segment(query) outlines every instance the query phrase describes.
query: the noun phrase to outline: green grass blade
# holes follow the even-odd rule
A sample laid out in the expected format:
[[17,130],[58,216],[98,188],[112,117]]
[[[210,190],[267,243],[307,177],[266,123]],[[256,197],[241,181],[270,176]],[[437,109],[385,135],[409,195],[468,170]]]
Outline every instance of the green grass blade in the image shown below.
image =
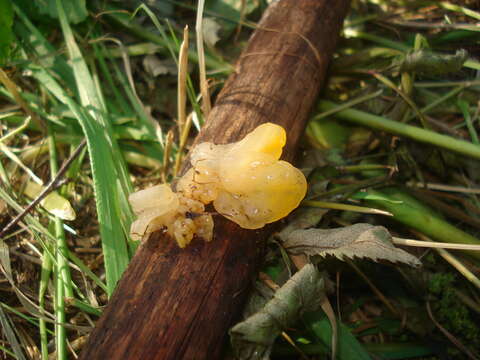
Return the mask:
[[[4,335],[11,347],[17,359],[21,359],[26,360],[22,350],[13,326],[9,317],[4,312],[2,307],[0,307],[0,325],[2,330],[2,334]],[[2,271],[7,275],[5,272],[11,272],[10,266],[10,262],[9,251],[8,246],[0,238],[0,263],[2,266]]]
[[[163,139],[158,139],[157,132],[154,122],[150,119],[143,106],[143,105],[135,95],[133,90],[130,85],[127,78],[114,61],[111,61],[109,65],[110,69],[113,69],[118,81],[120,81],[121,85],[132,107],[132,112],[134,111],[138,117],[140,126],[145,129],[145,132],[151,140],[156,141],[157,139],[163,141]],[[100,47],[96,52],[99,57],[103,59],[103,56],[106,52],[104,47]],[[104,73],[108,73],[108,70],[105,63],[104,68]],[[162,150],[162,156],[163,154],[163,148]]]
[[110,121],[107,116],[104,101],[95,84],[78,46],[75,41],[72,31],[63,11],[62,1],[56,0],[60,22],[71,61],[82,108],[72,101],[64,98],[81,125],[87,140],[91,163],[98,218],[99,222],[106,271],[108,295],[112,294],[116,284],[128,264],[129,256],[126,237],[133,215],[129,209],[127,197],[131,189],[128,173],[117,143],[114,139]]
[[[401,123],[379,116],[371,114],[358,110],[352,108],[341,110],[335,113],[335,117],[344,120],[369,127],[385,131],[440,147],[446,149],[468,156],[478,159],[480,159],[480,146],[448,136],[436,133],[436,132]],[[330,101],[322,100],[319,107],[320,111],[330,111],[340,106]]]
[[[65,296],[69,297],[73,296],[72,280],[69,266],[68,265],[68,247],[62,220],[55,216],[54,220],[55,232],[55,236],[57,239],[57,265],[59,274],[60,274],[65,285]],[[52,179],[55,177],[58,171],[57,154],[55,144],[55,139],[50,123],[48,127],[50,158],[51,175]]]
[[33,66],[29,66],[33,76],[53,94],[59,100],[67,105],[81,125],[87,140],[88,149],[90,155],[95,196],[105,261],[108,295],[112,293],[115,285],[128,263],[129,257],[125,236],[121,222],[119,201],[117,196],[118,188],[112,178],[115,178],[116,170],[112,164],[113,160],[108,140],[104,137],[105,129],[99,124],[79,105],[72,99],[60,85],[45,69]]
[[63,324],[66,322],[65,303],[65,284],[61,275],[58,266],[54,272],[55,280],[55,299],[54,304],[55,312],[55,336],[56,354],[58,360],[62,360],[67,358],[67,333],[66,329]]
[[[338,349],[337,359],[342,360],[372,360],[369,354],[353,335],[347,327],[341,323],[339,323],[338,332],[339,330],[337,345]],[[326,316],[321,313],[317,312],[304,315],[304,321],[309,329],[325,344],[331,348],[332,329],[330,322]]]
[[[48,282],[51,274],[53,265],[52,260],[48,252],[44,251],[42,256],[41,275],[39,290],[39,307],[41,311],[45,309],[45,294],[48,286]],[[42,360],[48,360],[48,342],[47,325],[45,319],[39,318],[40,345],[41,353]]]
[[[73,297],[72,281],[67,258],[68,251],[66,238],[62,220],[55,216],[53,222],[54,233],[57,239],[56,246],[56,268],[54,273],[56,277],[56,285],[55,292],[56,296],[55,307],[55,311],[57,324],[55,325],[56,335],[56,349],[57,359],[66,359],[67,355],[67,329],[62,325],[66,322],[65,303],[65,297]],[[48,128],[50,159],[51,177],[54,178],[58,171],[57,157],[54,134],[49,123]]]
[[8,341],[8,342],[12,348],[13,352],[9,352],[17,359],[22,360],[26,360],[26,359],[21,349],[21,347],[18,341],[12,324],[10,320],[6,315],[0,306],[0,323],[2,330],[2,332]]
[[[61,79],[67,83],[73,85],[74,81],[72,70],[64,58],[58,55],[57,50],[44,38],[42,34],[32,23],[21,9],[17,5],[13,4],[13,7],[16,14],[21,21],[15,24],[15,33],[21,36],[24,43],[28,44],[36,54],[36,58],[41,65],[48,68],[51,67],[55,69]],[[69,89],[75,90],[75,86],[69,86]]]
[[87,266],[83,263],[81,259],[76,256],[73,252],[69,252],[68,257],[82,272],[83,273],[87,275],[93,282],[103,290],[108,293],[108,289],[107,287]]
[[[390,188],[385,188],[380,191],[370,189],[366,192],[361,192],[354,195],[354,198],[359,199],[363,198],[366,203],[370,206],[379,208],[387,211],[392,214],[394,219],[438,241],[465,244],[480,245],[480,240],[454,226],[445,220],[437,213],[427,206],[423,204],[415,198],[399,188],[392,187]],[[463,251],[467,254],[478,259],[480,258],[480,253],[475,251]],[[374,195],[374,199],[369,197]],[[387,199],[388,201],[382,200]]]
[[466,101],[462,99],[458,99],[457,104],[457,105],[460,109],[461,110],[465,120],[469,133],[473,143],[478,146],[480,144],[478,135],[473,123],[472,120],[469,110],[469,103]]

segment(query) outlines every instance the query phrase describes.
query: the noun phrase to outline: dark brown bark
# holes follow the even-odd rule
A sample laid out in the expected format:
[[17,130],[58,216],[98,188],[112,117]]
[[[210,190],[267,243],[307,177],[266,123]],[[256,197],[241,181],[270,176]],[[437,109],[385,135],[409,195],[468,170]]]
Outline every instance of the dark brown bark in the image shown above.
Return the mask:
[[[229,326],[237,319],[259,260],[258,256],[271,226],[258,231],[245,230],[218,215],[215,219],[215,239],[208,244],[196,239],[184,251],[162,233],[155,233],[139,247],[82,353],[81,359],[143,359],[220,359]],[[306,120],[324,79],[329,59],[333,52],[350,0],[280,0],[269,7],[237,63],[236,70],[230,77],[219,95],[206,124],[195,142],[211,141],[218,143],[227,143],[239,140],[261,123],[273,122],[281,125],[287,130],[288,138],[283,158],[291,160],[305,125]]]

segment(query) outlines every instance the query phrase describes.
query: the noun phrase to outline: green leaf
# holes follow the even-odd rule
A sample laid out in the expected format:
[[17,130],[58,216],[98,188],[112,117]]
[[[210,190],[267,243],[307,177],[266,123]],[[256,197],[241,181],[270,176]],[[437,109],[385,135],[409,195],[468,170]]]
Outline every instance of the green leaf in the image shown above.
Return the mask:
[[[347,327],[341,323],[339,323],[338,330],[337,355],[337,360],[372,360],[369,354],[353,335]],[[308,326],[323,343],[331,347],[332,330],[330,322],[326,316],[320,313],[313,313],[304,315],[304,320]]]
[[363,192],[358,192],[354,194],[351,198],[357,200],[368,200],[382,202],[388,202],[392,204],[402,204],[402,200],[394,200],[387,196],[383,196],[381,193],[377,194],[377,193],[373,194],[369,192]]
[[314,146],[321,149],[345,149],[347,142],[352,130],[336,121],[327,119],[320,121],[310,122],[307,127],[306,131],[306,135],[311,139]]
[[[62,3],[66,18],[69,23],[77,24],[85,20],[88,15],[86,4],[85,0],[71,0],[67,1],[63,1]],[[59,18],[59,12],[57,11],[56,0],[37,0],[36,3],[40,14],[45,14],[55,19]]]
[[75,90],[75,81],[71,67],[67,62],[65,58],[59,55],[58,51],[54,48],[31,21],[24,10],[24,8],[15,3],[14,8],[16,14],[21,22],[16,21],[15,28],[16,33],[21,39],[23,45],[31,51],[37,60],[36,64],[42,66],[55,72],[57,76],[65,82],[65,87],[71,90]]
[[[255,10],[258,5],[256,2],[250,1],[245,2],[236,0],[207,0],[205,6],[206,10],[214,14],[221,14],[223,18],[218,18],[217,21],[221,24],[224,31],[225,36],[230,35],[237,26],[238,22],[242,20],[242,11],[244,16],[250,13]],[[244,7],[242,10],[242,5]]]
[[421,264],[417,258],[403,250],[395,247],[393,244],[391,236],[387,229],[381,226],[375,226],[368,224],[361,223],[341,228],[331,229],[317,229],[297,230],[288,235],[284,245],[288,252],[295,254],[305,254],[309,256],[320,255],[318,256],[333,255],[340,259],[346,258],[368,258],[375,261],[380,260],[387,260],[391,262],[401,262],[413,266],[420,266]]
[[314,265],[308,264],[298,272],[277,291],[272,299],[259,311],[242,322],[234,326],[230,331],[231,342],[238,359],[247,359],[252,360],[259,359],[268,360],[274,342],[277,336],[284,330],[296,322],[302,314],[308,311],[314,311],[320,308],[324,296],[325,286],[323,278]]
[[365,345],[365,348],[374,354],[382,359],[404,359],[419,358],[423,357],[432,356],[435,354],[434,348],[420,343],[370,343]]
[[11,46],[13,39],[12,27],[13,23],[13,12],[12,3],[8,0],[0,0],[0,65],[3,65],[7,60],[10,54]]

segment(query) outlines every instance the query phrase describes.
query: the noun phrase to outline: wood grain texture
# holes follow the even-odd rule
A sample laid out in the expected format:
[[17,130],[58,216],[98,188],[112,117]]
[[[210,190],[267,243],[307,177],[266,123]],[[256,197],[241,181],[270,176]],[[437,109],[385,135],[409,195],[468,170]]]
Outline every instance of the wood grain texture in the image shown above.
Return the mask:
[[[80,358],[84,360],[101,359],[172,359],[220,359],[229,327],[237,320],[253,277],[265,239],[272,230],[272,225],[257,231],[246,230],[220,216],[216,216],[214,241],[207,243],[196,239],[185,250],[181,250],[162,232],[155,233],[139,247],[90,337]],[[282,125],[287,131],[288,138],[283,158],[291,160],[305,125],[306,120],[324,79],[329,59],[332,55],[350,0],[279,0],[268,8],[237,63],[235,73],[231,75],[219,95],[207,121],[195,142],[211,141],[218,144],[238,141],[261,123],[272,122]]]

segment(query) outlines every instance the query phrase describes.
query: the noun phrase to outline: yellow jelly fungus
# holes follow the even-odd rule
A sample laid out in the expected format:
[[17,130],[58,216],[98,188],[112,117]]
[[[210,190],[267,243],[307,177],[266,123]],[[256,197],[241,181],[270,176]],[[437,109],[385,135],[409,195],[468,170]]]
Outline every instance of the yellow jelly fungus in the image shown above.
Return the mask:
[[178,195],[174,194],[168,185],[163,184],[151,187],[147,189],[136,192],[130,195],[129,200],[133,210],[138,217],[136,221],[132,223],[130,231],[131,235],[134,240],[140,240],[146,232],[148,227],[148,233],[155,231],[163,227],[164,220],[170,220],[174,215],[179,205]]
[[192,240],[194,233],[208,241],[212,240],[213,233],[213,220],[210,214],[205,213],[204,204],[199,201],[185,197],[172,191],[169,185],[161,184],[132,194],[129,198],[132,208],[138,217],[136,221],[132,223],[130,232],[133,240],[140,240],[146,235],[158,230],[165,229],[177,242],[180,247],[184,247]]
[[[190,159],[192,166],[178,182],[175,194],[168,185],[161,185],[133,194],[130,199],[135,212],[140,217],[132,226],[132,236],[136,234],[142,236],[163,227],[168,233],[173,236],[181,247],[187,246],[195,234],[209,241],[213,233],[213,221],[210,215],[204,213],[204,205],[212,203],[217,212],[244,228],[255,229],[283,218],[299,205],[306,193],[307,183],[302,172],[287,162],[279,160],[286,141],[286,132],[281,126],[270,123],[265,123],[254,130],[239,142],[223,145],[217,145],[208,142],[199,144],[192,150]],[[138,205],[139,200],[146,201]]]

